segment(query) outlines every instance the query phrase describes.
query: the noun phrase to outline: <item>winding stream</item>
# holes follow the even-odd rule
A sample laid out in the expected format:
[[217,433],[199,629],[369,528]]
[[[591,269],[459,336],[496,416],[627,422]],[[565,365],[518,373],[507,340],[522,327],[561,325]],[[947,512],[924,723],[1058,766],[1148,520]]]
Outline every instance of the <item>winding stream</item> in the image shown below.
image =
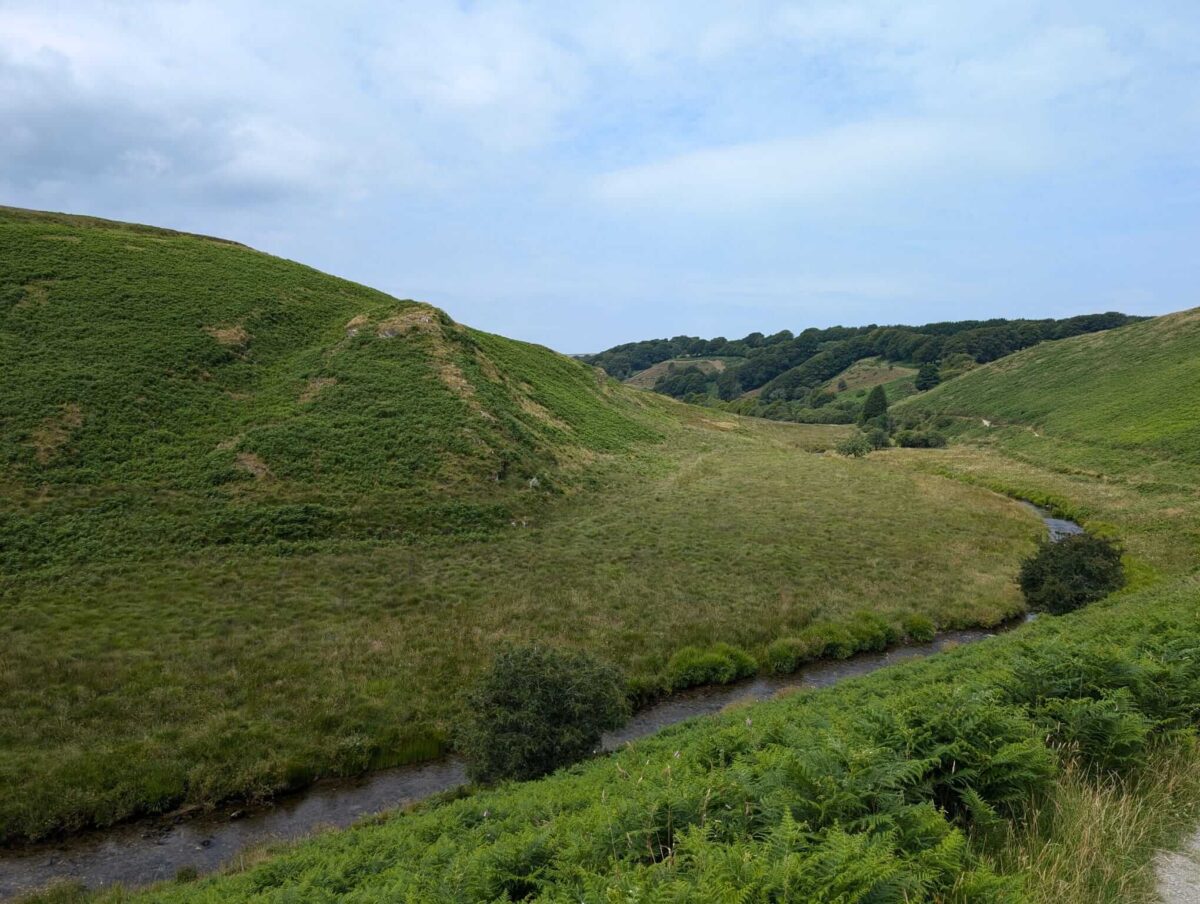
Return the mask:
[[[367,816],[410,804],[462,785],[466,780],[462,761],[452,758],[379,771],[354,779],[320,781],[302,792],[276,799],[270,805],[256,808],[232,807],[197,816],[180,815],[144,820],[46,843],[0,851],[0,899],[8,899],[40,888],[57,880],[69,880],[93,888],[119,883],[133,887],[173,878],[182,869],[192,869],[201,874],[215,871],[249,846],[299,838],[325,828],[344,828]],[[880,653],[861,654],[847,660],[812,663],[794,675],[761,677],[733,685],[701,688],[675,694],[635,714],[622,729],[605,735],[602,747],[608,751],[687,719],[716,713],[733,703],[768,700],[785,689],[819,689],[903,661],[922,658],[947,648],[994,636],[995,630],[967,630],[942,633],[931,643],[901,647]],[[1045,521],[1053,541],[1083,531],[1075,522],[1054,518],[1045,510],[1023,503]]]

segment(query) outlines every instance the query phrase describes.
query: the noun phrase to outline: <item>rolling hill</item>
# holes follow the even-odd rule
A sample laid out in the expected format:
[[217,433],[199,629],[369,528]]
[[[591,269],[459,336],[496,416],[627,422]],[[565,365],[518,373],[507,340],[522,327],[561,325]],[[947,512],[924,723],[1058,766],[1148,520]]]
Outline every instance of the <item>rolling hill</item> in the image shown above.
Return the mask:
[[[1130,587],[1074,613],[1039,620],[999,637],[821,691],[806,692],[680,725],[613,754],[536,781],[469,793],[307,841],[214,879],[160,886],[134,900],[181,902],[280,900],[295,895],[362,900],[758,900],[1123,904],[1155,901],[1153,857],[1192,831],[1200,813],[1200,752],[1194,736],[1200,712],[1200,588],[1197,578],[1200,470],[1195,459],[1198,317],[1191,311],[1026,351],[975,370],[898,407],[905,413],[958,421],[957,443],[942,451],[890,449],[867,458],[899,473],[933,473],[1048,502],[1127,544]],[[882,503],[857,522],[869,526]],[[900,511],[920,502],[905,496]]]
[[0,388],[0,451],[6,492],[21,503],[0,521],[1,561],[10,568],[26,565],[165,544],[186,547],[341,537],[444,533],[506,523],[533,498],[568,486],[581,461],[656,436],[647,406],[594,369],[547,350],[462,327],[436,308],[398,299],[226,241],[92,219],[0,208],[0,351],[7,370]]
[[1042,438],[1138,452],[1200,463],[1200,309],[1192,309],[1107,331],[1065,339],[1051,345],[1036,346],[978,368],[906,402],[902,410],[967,419],[978,428],[985,419],[997,427],[1019,424],[1037,432]]
[[[1011,576],[1038,533],[1035,520],[1008,499],[944,478],[823,454],[845,429],[749,422],[620,385],[595,369],[542,348],[472,330],[426,304],[401,300],[228,241],[88,218],[5,209],[0,215],[0,461],[0,839],[32,838],[230,798],[257,800],[316,781],[444,753],[463,709],[463,691],[501,645],[535,640],[592,651],[623,669],[638,700],[664,693],[669,660],[682,647],[734,642],[762,662],[770,642],[808,628],[842,636],[866,609],[895,627],[914,614],[943,627],[997,624],[1023,608]],[[885,517],[860,518],[890,498],[910,501]]]

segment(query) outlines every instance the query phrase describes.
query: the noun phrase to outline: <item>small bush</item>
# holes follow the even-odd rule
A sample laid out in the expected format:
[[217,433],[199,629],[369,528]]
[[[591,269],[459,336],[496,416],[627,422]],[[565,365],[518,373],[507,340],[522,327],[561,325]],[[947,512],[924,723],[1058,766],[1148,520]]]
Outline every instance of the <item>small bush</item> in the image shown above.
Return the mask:
[[894,438],[898,446],[909,448],[941,448],[946,446],[947,440],[944,434],[934,430],[920,430],[911,429],[899,431]]
[[904,618],[902,625],[905,637],[911,642],[918,643],[929,643],[936,637],[936,627],[933,621],[924,616],[913,614]]
[[724,684],[753,675],[757,670],[757,663],[749,654],[737,647],[722,642],[704,650],[694,647],[685,647],[676,652],[667,665],[667,685],[672,690],[707,684]]
[[467,759],[470,778],[482,782],[535,778],[588,756],[597,748],[603,731],[622,726],[629,713],[622,676],[616,669],[586,654],[534,645],[504,649],[475,687],[468,700],[470,716],[459,738],[459,749]]
[[839,454],[848,457],[858,458],[867,455],[872,449],[872,445],[865,434],[858,432],[835,445],[835,451]]
[[866,438],[873,450],[878,450],[886,448],[892,444],[887,430],[877,426],[866,433]]
[[1120,546],[1112,540],[1081,533],[1056,542],[1044,541],[1036,553],[1022,563],[1018,581],[1030,609],[1053,614],[1066,613],[1099,599],[1123,586],[1125,582]]

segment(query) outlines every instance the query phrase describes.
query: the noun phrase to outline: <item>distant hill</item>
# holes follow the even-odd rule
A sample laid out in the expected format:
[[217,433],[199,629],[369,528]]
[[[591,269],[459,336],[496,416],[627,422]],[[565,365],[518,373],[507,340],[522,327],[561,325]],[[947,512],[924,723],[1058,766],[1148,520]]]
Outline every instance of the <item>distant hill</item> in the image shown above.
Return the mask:
[[1200,463],[1200,307],[1099,333],[1032,348],[979,368],[904,403],[902,411],[967,419],[976,427],[986,420],[994,426],[1023,425],[1047,437],[1144,452]]
[[454,532],[504,520],[535,478],[543,494],[566,482],[575,463],[653,435],[640,398],[606,379],[603,372],[543,348],[468,329],[431,306],[398,299],[232,242],[98,219],[0,208],[0,354],[5,370],[0,386],[0,449],[5,494],[22,504],[0,520],[0,561],[37,563],[53,549],[66,554],[174,543],[185,546],[365,535]]
[[[787,330],[768,336],[756,332],[733,342],[722,337],[709,340],[686,336],[625,344],[582,359],[618,378],[677,398],[722,407],[740,413],[784,420],[847,423],[855,418],[849,404],[822,411],[834,398],[827,385],[860,361],[879,357],[884,363],[916,366],[932,362],[955,374],[1039,343],[1118,327],[1142,319],[1112,312],[1057,320],[1003,320],[946,322],[914,326],[875,326],[808,329],[796,335]],[[716,357],[724,362],[720,370],[700,364]]]

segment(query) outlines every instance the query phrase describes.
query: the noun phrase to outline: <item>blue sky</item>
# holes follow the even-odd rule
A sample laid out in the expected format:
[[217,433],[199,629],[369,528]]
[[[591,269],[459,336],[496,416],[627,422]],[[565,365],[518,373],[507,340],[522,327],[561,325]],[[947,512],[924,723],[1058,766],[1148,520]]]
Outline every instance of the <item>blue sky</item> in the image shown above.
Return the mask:
[[621,341],[684,334],[740,336],[755,330],[999,316],[1059,316],[1100,310],[1157,313],[1200,305],[1200,6],[1192,2],[1076,2],[648,3],[286,3],[66,2],[0,0],[0,203],[100,215],[222,235],[391,292],[437,303],[462,322],[570,352],[598,350]]

